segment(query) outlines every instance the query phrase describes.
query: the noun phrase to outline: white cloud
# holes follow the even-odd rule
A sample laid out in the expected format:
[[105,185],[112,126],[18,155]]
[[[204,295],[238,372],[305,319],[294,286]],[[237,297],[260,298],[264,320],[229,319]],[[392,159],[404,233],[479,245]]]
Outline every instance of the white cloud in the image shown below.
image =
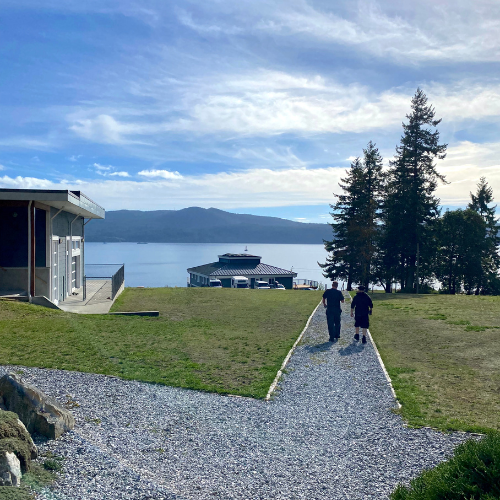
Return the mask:
[[184,177],[177,171],[173,172],[166,170],[158,170],[152,169],[154,170],[145,170],[138,172],[138,175],[151,178],[161,178],[165,179],[172,180],[182,179]]
[[76,120],[74,124],[70,126],[71,130],[81,137],[88,140],[101,143],[120,144],[126,141],[122,137],[122,133],[131,132],[130,127],[125,126],[117,122],[112,116],[101,114],[92,119],[89,118]]
[[[139,209],[143,210],[168,209],[191,206],[216,207],[223,209],[253,207],[265,207],[299,205],[322,204],[326,206],[334,201],[333,192],[338,192],[338,183],[345,174],[345,168],[311,168],[292,167],[282,169],[256,168],[239,171],[185,176],[166,170],[144,170],[139,173],[148,180],[142,181],[123,180],[104,178],[99,181],[63,181],[57,182],[29,177],[0,177],[0,187],[17,188],[68,189],[77,187],[109,210],[122,209]],[[447,159],[438,163],[438,170],[444,174],[450,183],[438,187],[437,194],[444,205],[464,206],[469,200],[469,192],[475,190],[480,177],[484,175],[494,191],[495,198],[500,199],[500,143],[477,144],[468,142],[463,142],[449,149]],[[329,214],[325,213],[320,218],[329,219]]]
[[129,173],[125,171],[118,171],[116,172],[110,173],[109,176],[127,177],[130,177]]
[[320,8],[305,0],[280,0],[273,2],[239,2],[232,19],[227,19],[228,2],[210,2],[204,17],[217,20],[209,23],[193,21],[192,15],[184,11],[180,20],[186,26],[206,36],[233,35],[239,34],[259,36],[262,32],[274,37],[292,38],[301,44],[304,38],[326,44],[337,44],[347,46],[364,53],[390,59],[406,65],[429,61],[500,61],[500,41],[497,35],[500,30],[500,7],[496,0],[478,0],[474,1],[446,0],[438,2],[426,0],[411,4],[410,8],[403,2],[365,0],[356,2],[349,2],[348,8],[342,9],[347,2],[326,3]]
[[500,200],[500,143],[490,143],[478,144],[464,141],[449,149],[446,159],[438,163],[438,170],[445,175],[449,184],[439,186],[437,192],[442,204],[462,206],[470,202],[470,192],[475,192],[480,178],[484,176],[493,189],[496,200]]
[[0,170],[5,170],[6,168],[4,165],[0,164]]
[[112,170],[113,167],[109,166],[105,166],[101,165],[98,163],[94,163],[93,166],[96,170],[101,171],[107,171]]
[[[255,73],[236,77],[232,75],[220,76],[216,81],[186,82],[180,99],[175,103],[176,118],[172,119],[174,108],[160,99],[162,88],[148,89],[151,98],[158,97],[157,106],[153,106],[144,111],[117,111],[117,116],[98,114],[93,118],[91,109],[85,111],[86,119],[76,114],[68,118],[74,122],[70,129],[89,140],[119,144],[145,144],[145,139],[151,145],[161,143],[162,138],[173,134],[196,134],[249,137],[292,133],[304,136],[316,133],[363,133],[368,131],[399,127],[410,107],[415,88],[395,88],[376,93],[362,85],[344,85],[317,75],[310,76],[294,75],[281,72],[260,70]],[[488,84],[465,80],[450,86],[428,82],[423,88],[440,117],[444,117],[448,123],[471,119],[478,120],[484,119],[500,121],[500,84],[493,82]],[[243,147],[240,154],[246,154]]]
[[0,187],[4,188],[17,189],[59,189],[53,186],[59,185],[58,184],[48,180],[30,177],[24,177],[18,176],[14,178],[7,176],[0,177]]

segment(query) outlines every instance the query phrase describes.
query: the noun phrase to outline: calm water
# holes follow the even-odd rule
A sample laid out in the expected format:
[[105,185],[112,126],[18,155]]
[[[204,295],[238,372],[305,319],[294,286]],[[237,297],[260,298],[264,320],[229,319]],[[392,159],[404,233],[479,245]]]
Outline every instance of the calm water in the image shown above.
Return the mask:
[[[187,268],[217,261],[220,254],[228,253],[244,253],[245,246],[241,244],[200,244],[150,243],[146,244],[126,243],[85,243],[86,264],[125,264],[125,286],[163,287],[168,286],[187,286]],[[273,244],[250,244],[248,248],[248,253],[262,256],[262,262],[267,264],[286,269],[291,269],[298,274],[297,278],[308,279],[325,282],[317,262],[325,262],[326,254],[323,245]],[[93,268],[94,275],[97,269],[104,272],[106,268]],[[92,275],[89,271],[93,267],[89,266],[87,270],[88,275]]]

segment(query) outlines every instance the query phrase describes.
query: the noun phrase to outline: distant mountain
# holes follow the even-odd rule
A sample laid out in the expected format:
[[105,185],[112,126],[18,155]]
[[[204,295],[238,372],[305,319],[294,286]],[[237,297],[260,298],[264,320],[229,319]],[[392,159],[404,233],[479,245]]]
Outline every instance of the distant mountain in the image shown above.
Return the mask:
[[235,214],[212,208],[208,209],[193,207],[180,210],[146,211],[124,210],[106,212],[106,219],[93,221],[85,227],[85,241],[96,242],[148,242],[183,243],[298,243],[321,244],[324,239],[331,239],[331,227],[325,224],[302,223],[274,217]]

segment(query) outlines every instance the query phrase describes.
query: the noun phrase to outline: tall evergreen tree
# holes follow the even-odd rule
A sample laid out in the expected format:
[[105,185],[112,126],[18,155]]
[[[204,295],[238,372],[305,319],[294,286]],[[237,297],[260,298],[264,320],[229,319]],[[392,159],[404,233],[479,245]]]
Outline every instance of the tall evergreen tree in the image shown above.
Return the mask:
[[367,287],[375,278],[374,261],[377,249],[378,238],[380,230],[379,226],[381,206],[385,190],[383,170],[383,159],[374,143],[370,141],[365,149],[363,149],[363,160],[364,190],[360,198],[362,203],[360,210],[358,225],[361,227],[360,236],[358,243],[358,249],[361,267],[361,273],[360,282]]
[[334,279],[342,279],[347,281],[347,289],[351,290],[353,282],[362,283],[367,287],[372,278],[372,267],[376,246],[377,226],[383,189],[382,164],[382,157],[371,140],[364,151],[363,162],[358,158],[354,161],[339,185],[344,193],[336,195],[337,201],[334,205],[330,205],[333,211],[331,215],[335,222],[331,224],[333,231],[333,240],[324,242],[328,255],[326,263],[320,265],[324,270],[324,276]]
[[494,202],[493,191],[484,177],[481,177],[480,181],[477,186],[476,194],[470,193],[471,199],[468,208],[478,213],[486,225],[486,233],[483,254],[481,260],[482,264],[481,267],[482,271],[476,286],[476,295],[482,291],[488,293],[490,288],[498,286],[498,271],[500,267],[500,256],[498,250],[500,243],[500,237],[497,220],[495,214],[496,210],[496,206],[489,206]]
[[470,209],[464,210],[459,209],[454,211],[447,211],[437,224],[438,243],[437,264],[435,268],[435,274],[445,290],[452,294],[459,293],[464,289],[469,294],[471,293],[480,279],[482,271],[482,258],[486,241],[486,224],[477,212]]
[[333,280],[343,280],[347,282],[347,290],[352,290],[352,284],[358,278],[359,270],[358,257],[356,253],[357,240],[356,221],[360,207],[359,199],[363,186],[363,167],[360,159],[356,158],[351,164],[346,177],[341,179],[339,185],[343,192],[342,194],[333,194],[337,199],[336,203],[330,206],[332,210],[331,214],[334,221],[331,225],[333,232],[333,240],[324,242],[325,248],[328,254],[325,264],[318,263],[323,269],[323,275]]
[[[439,215],[439,199],[433,195],[439,181],[445,182],[445,178],[436,170],[435,159],[445,159],[447,144],[439,144],[439,132],[435,129],[441,120],[435,120],[435,109],[427,103],[427,96],[418,88],[411,102],[411,113],[406,116],[408,123],[403,123],[403,134],[396,150],[395,160],[391,161],[388,176],[386,196],[383,213],[384,228],[381,246],[386,275],[396,278],[401,284],[402,289],[414,290],[418,250],[429,260],[432,254],[432,228]],[[431,268],[427,264],[419,270]]]

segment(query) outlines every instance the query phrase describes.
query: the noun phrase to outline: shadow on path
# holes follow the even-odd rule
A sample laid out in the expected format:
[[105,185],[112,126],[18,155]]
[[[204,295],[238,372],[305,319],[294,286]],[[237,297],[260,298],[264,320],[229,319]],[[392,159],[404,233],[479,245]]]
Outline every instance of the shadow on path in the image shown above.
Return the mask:
[[365,346],[365,345],[360,342],[357,342],[353,340],[347,347],[342,348],[338,351],[341,356],[348,356],[353,354],[362,352],[364,350]]
[[309,345],[305,346],[305,351],[311,353],[315,353],[319,351],[323,351],[323,352],[331,349],[331,347],[335,344],[332,342],[328,341],[320,344],[314,345]]

